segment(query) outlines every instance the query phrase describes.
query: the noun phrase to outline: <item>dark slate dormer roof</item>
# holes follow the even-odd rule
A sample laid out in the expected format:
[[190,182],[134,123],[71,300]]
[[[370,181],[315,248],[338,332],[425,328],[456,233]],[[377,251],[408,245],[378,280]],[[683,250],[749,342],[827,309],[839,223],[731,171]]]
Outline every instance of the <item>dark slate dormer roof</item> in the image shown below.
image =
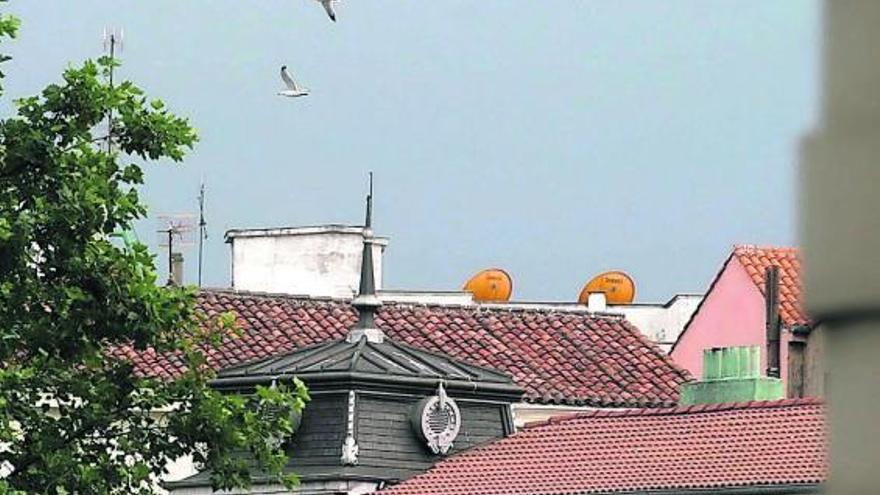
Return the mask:
[[275,379],[296,376],[311,384],[330,382],[350,382],[420,386],[434,388],[441,380],[449,388],[454,389],[522,395],[522,390],[515,385],[513,378],[503,373],[402,344],[386,338],[381,343],[362,338],[356,342],[340,340],[299,349],[292,352],[226,368],[219,372],[213,383],[219,387],[268,383]]

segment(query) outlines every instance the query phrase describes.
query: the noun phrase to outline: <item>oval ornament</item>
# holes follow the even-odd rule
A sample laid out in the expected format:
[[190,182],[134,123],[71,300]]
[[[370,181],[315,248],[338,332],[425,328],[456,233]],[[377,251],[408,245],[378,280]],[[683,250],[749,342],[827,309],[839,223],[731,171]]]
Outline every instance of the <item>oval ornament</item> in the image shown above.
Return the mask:
[[426,443],[429,449],[435,454],[444,454],[448,453],[459,433],[461,425],[461,417],[460,410],[455,401],[447,396],[441,383],[437,395],[422,400],[418,403],[412,419],[413,426],[417,433]]

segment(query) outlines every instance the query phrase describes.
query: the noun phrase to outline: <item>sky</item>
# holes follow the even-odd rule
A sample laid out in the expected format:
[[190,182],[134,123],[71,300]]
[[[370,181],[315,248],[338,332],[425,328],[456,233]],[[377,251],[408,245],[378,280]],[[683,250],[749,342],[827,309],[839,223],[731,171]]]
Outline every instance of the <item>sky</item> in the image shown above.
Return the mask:
[[[637,302],[665,301],[676,293],[704,292],[734,244],[796,245],[798,141],[815,126],[818,112],[820,9],[815,0],[547,0],[339,1],[335,25],[314,0],[13,0],[3,8],[22,17],[21,37],[5,46],[15,59],[6,66],[4,115],[10,98],[31,95],[59,79],[63,68],[102,54],[101,34],[106,25],[124,28],[123,65],[116,77],[133,81],[195,125],[201,140],[183,164],[148,164],[143,196],[152,217],[138,225],[138,237],[157,251],[158,214],[196,213],[199,182],[206,181],[209,237],[205,245],[204,286],[229,287],[231,255],[222,235],[229,229],[362,222],[367,171],[375,172],[374,230],[391,238],[385,261],[385,287],[403,289],[457,289],[478,269],[501,266],[514,277],[514,299],[573,301],[586,281],[603,270],[623,269],[637,281]],[[282,63],[313,93],[305,99],[278,98]],[[187,282],[196,281],[196,249],[187,248]],[[164,258],[156,260],[164,277]]]

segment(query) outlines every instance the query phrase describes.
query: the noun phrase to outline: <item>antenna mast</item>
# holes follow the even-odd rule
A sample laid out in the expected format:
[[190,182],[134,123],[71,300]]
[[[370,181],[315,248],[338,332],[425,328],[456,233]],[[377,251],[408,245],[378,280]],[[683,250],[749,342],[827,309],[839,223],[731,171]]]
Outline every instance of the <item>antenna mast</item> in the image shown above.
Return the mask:
[[[116,54],[117,44],[120,51],[122,50],[124,33],[122,28],[105,27],[103,33],[103,45],[105,53],[108,53],[110,61],[109,76],[109,85],[112,91],[114,84],[115,56]],[[108,113],[108,118],[107,152],[112,153],[113,115],[112,108]]]
[[170,284],[173,279],[173,246],[174,236],[176,232],[175,228],[170,225],[166,230],[159,230],[158,232],[161,234],[167,234],[168,254],[167,252],[168,264],[168,280]]
[[[194,215],[188,214],[173,214],[171,215],[159,215],[158,219],[160,228],[157,231],[159,235],[159,241],[158,243],[160,247],[167,247],[169,283],[182,284],[183,256],[181,250],[182,247],[192,246],[193,240],[191,236],[195,228],[195,219]],[[179,276],[175,281],[175,261],[179,264],[177,272]]]
[[205,205],[205,184],[203,179],[200,185],[200,190],[198,198],[199,204],[199,235],[198,258],[198,286],[201,287],[202,283],[203,249],[204,240],[208,237],[206,226],[206,223],[204,215]]

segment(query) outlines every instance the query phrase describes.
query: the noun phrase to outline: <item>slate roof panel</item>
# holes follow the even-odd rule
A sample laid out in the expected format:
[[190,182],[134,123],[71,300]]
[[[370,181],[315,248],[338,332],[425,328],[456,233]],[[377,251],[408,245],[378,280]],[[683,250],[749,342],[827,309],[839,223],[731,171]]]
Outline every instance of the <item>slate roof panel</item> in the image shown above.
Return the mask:
[[278,375],[299,375],[303,377],[328,372],[366,373],[389,376],[451,380],[512,384],[512,379],[505,374],[407,346],[386,338],[383,342],[369,342],[366,338],[353,343],[342,339],[254,361],[250,361],[222,369],[217,375],[218,379],[238,377],[265,377],[269,380]]

